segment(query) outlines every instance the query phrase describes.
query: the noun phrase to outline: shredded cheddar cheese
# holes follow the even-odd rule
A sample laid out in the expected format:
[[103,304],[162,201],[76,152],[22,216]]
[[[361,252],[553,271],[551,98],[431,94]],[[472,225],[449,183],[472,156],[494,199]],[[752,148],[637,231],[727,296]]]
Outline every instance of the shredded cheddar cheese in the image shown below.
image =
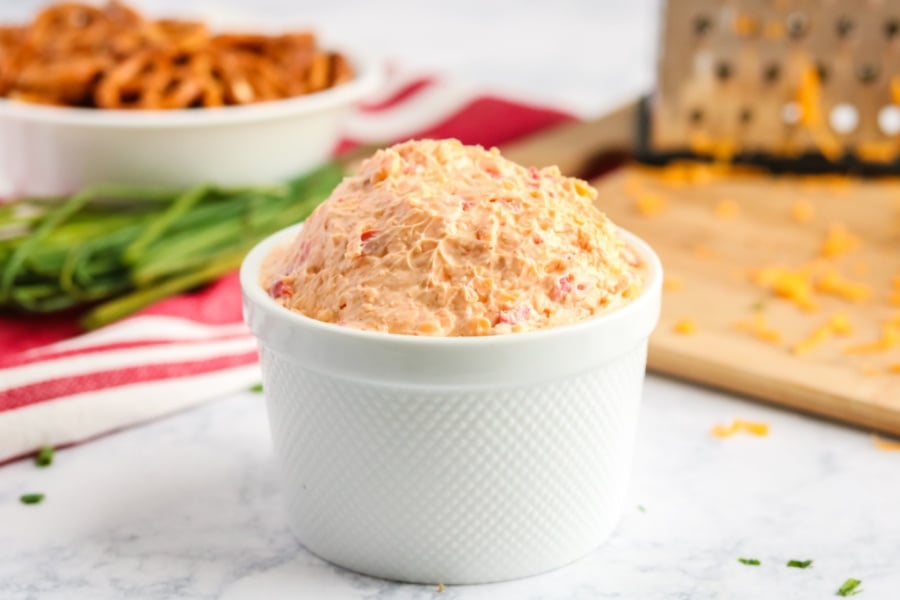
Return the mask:
[[754,422],[741,419],[734,419],[729,425],[717,424],[711,429],[711,433],[714,437],[721,438],[726,438],[740,432],[746,433],[757,436],[766,436],[769,432],[769,428],[768,424],[760,422]]
[[857,155],[862,159],[869,162],[878,163],[887,163],[891,162],[896,158],[898,146],[892,141],[869,141],[867,142],[860,142],[855,149]]
[[900,374],[900,363],[894,363],[896,364],[889,365],[888,368],[888,372],[894,374]]
[[704,244],[696,244],[693,248],[692,252],[695,258],[699,260],[708,261],[713,260],[717,258],[717,254],[710,248]]
[[864,365],[860,368],[860,372],[865,376],[877,376],[882,374],[882,370],[876,366],[872,365]]
[[815,328],[807,337],[795,343],[791,349],[792,353],[796,355],[800,355],[808,353],[835,335],[845,336],[852,333],[852,326],[846,313],[837,313],[830,318],[824,323]]
[[875,434],[872,434],[872,438],[875,446],[878,450],[892,452],[896,451],[900,451],[900,441],[886,440]]
[[815,289],[822,293],[838,296],[856,303],[868,300],[872,294],[871,288],[867,285],[846,279],[835,270],[831,269],[819,277],[815,285]]
[[824,239],[821,246],[820,255],[825,258],[833,258],[847,253],[857,249],[861,246],[861,239],[847,230],[846,226],[841,223],[835,223],[830,226]]
[[868,274],[869,270],[869,265],[861,261],[855,263],[852,267],[852,271],[854,275],[860,276],[864,276]]
[[891,95],[893,100],[894,104],[900,104],[900,76],[894,76],[890,84]]
[[741,14],[736,16],[733,22],[733,29],[736,34],[744,36],[752,36],[758,34],[760,27],[760,23],[758,19],[748,14]]
[[714,210],[715,216],[721,220],[731,220],[737,217],[740,212],[740,208],[737,202],[729,199],[720,201],[716,206]]
[[870,354],[884,352],[900,345],[900,325],[896,325],[889,321],[884,326],[878,339],[872,342],[858,344],[850,346],[845,349],[845,354]]
[[665,291],[680,291],[683,287],[683,281],[681,278],[674,276],[665,276],[663,283],[663,287]]
[[784,37],[785,33],[785,25],[780,21],[770,21],[764,26],[763,33],[764,37],[771,39],[780,39]]
[[799,223],[806,223],[812,221],[815,217],[815,209],[812,203],[801,199],[793,204],[791,210],[792,218]]
[[801,81],[798,89],[796,101],[800,108],[800,123],[806,127],[822,155],[832,161],[839,159],[843,153],[843,148],[828,126],[822,112],[821,88],[818,73],[814,67],[809,67],[801,75]]
[[666,209],[667,203],[666,199],[658,193],[647,191],[639,192],[635,199],[636,208],[640,214],[646,217],[651,217],[656,216],[661,213]]
[[773,344],[779,344],[782,340],[782,333],[768,325],[764,313],[758,312],[749,319],[736,322],[735,326],[740,330],[749,332],[762,341]]
[[815,312],[819,309],[813,298],[813,288],[810,274],[804,270],[792,270],[778,265],[757,270],[753,275],[753,279],[756,284],[769,290],[777,296],[790,300],[803,310],[807,312]]
[[690,335],[696,333],[697,329],[697,326],[695,321],[691,319],[681,319],[675,323],[674,327],[674,331],[679,334],[684,335]]
[[900,307],[900,291],[893,291],[889,296],[888,301],[891,306],[895,306]]

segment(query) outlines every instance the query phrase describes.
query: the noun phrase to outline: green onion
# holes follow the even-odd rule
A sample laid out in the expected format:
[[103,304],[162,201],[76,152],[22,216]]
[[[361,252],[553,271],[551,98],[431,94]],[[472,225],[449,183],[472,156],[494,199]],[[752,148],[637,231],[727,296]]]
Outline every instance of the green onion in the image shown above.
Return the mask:
[[39,451],[35,458],[35,464],[39,467],[46,467],[51,465],[53,461],[54,455],[54,447],[42,447]]
[[646,508],[642,505],[637,505],[637,509],[641,512],[646,512]]
[[45,496],[41,493],[31,493],[20,496],[20,503],[28,505],[38,504],[42,502]]
[[797,560],[793,559],[789,560],[786,566],[788,567],[804,569],[809,568],[812,564],[814,560]]
[[752,558],[746,558],[740,557],[742,558],[738,558],[738,562],[739,562],[745,565],[758,566],[762,563],[758,559]]
[[263,391],[263,387],[262,383],[257,383],[259,384],[256,384],[250,388],[250,391],[256,393],[262,393]]
[[201,286],[238,267],[247,251],[265,236],[306,218],[342,178],[342,166],[332,162],[280,185],[225,188],[203,185],[181,190],[154,187],[107,185],[90,187],[68,198],[28,198],[0,207],[0,309],[40,314],[76,308],[86,309],[81,321],[86,328],[98,327],[125,316],[160,299]]
[[836,595],[844,597],[855,595],[861,593],[862,590],[855,589],[861,584],[861,580],[853,578],[848,578],[840,587],[837,591]]

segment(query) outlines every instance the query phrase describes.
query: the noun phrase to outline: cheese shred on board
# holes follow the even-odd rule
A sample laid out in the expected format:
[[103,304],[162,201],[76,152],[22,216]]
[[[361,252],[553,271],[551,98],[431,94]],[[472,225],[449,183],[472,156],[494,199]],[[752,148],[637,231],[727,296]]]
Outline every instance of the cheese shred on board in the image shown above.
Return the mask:
[[831,269],[819,277],[815,285],[816,290],[822,293],[837,296],[856,303],[868,300],[872,295],[872,291],[870,287],[864,284],[846,279],[835,270]]
[[895,323],[896,319],[891,319],[884,324],[879,339],[874,341],[850,346],[845,349],[845,354],[868,354],[885,352],[900,345],[900,323]]
[[830,318],[824,323],[816,328],[805,338],[794,344],[791,349],[795,355],[801,355],[809,352],[823,343],[835,335],[845,336],[851,334],[853,329],[848,316],[846,313],[837,313]]
[[777,266],[759,268],[753,275],[753,280],[756,284],[769,290],[776,295],[791,301],[806,312],[816,312],[819,308],[813,297],[813,287],[811,274],[804,270],[798,270]]
[[830,226],[822,243],[820,254],[823,258],[834,258],[855,250],[861,246],[861,241],[859,237],[849,231],[843,223],[835,223]]
[[794,220],[799,223],[806,223],[812,221],[815,217],[815,210],[814,205],[810,202],[805,200],[801,200],[796,202],[792,205],[791,214]]
[[779,344],[782,340],[782,333],[769,325],[766,320],[766,316],[762,313],[758,312],[749,319],[738,321],[735,325],[739,330],[748,332],[763,341],[773,344]]
[[691,319],[681,319],[675,323],[674,327],[674,331],[679,334],[684,335],[690,335],[696,333],[697,329],[697,326],[695,321]]

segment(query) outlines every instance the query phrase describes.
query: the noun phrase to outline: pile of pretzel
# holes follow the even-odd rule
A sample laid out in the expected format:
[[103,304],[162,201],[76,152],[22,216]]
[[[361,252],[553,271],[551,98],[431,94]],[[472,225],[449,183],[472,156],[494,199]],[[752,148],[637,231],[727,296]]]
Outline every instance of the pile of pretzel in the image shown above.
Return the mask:
[[0,27],[0,97],[43,104],[111,109],[175,109],[240,105],[303,95],[328,88],[353,78],[353,71],[343,55],[318,49],[314,34],[301,32],[272,36],[257,34],[212,34],[203,22],[179,20],[150,20],[116,0],[101,7],[76,2],[55,4],[44,9],[26,26]]

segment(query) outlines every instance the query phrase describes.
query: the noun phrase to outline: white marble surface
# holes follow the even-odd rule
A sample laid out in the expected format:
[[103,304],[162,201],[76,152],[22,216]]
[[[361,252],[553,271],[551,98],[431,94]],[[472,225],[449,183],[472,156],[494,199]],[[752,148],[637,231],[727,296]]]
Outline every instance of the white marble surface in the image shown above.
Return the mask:
[[[394,584],[348,573],[307,554],[288,533],[273,465],[262,396],[240,394],[178,416],[60,452],[50,470],[22,462],[0,468],[0,600],[50,599],[165,598],[287,599],[304,598],[643,598],[827,598],[850,576],[862,579],[863,598],[900,598],[900,453],[877,452],[866,434],[719,393],[650,376],[645,393],[630,507],[611,541],[584,560],[548,575],[488,586],[452,587],[439,595],[435,587]],[[192,12],[216,11],[233,19],[243,14],[308,23],[379,50],[381,56],[415,67],[444,70],[469,80],[567,106],[584,114],[594,113],[650,85],[657,2],[484,2],[458,0],[451,4],[406,0],[372,3],[333,0],[329,2],[149,0],[142,4],[160,13],[175,8]],[[773,427],[769,438],[712,439],[708,428],[736,417],[765,420]],[[25,16],[38,1],[0,2],[0,17]],[[44,504],[21,506],[20,493],[46,492]],[[816,559],[810,570],[787,569],[783,564],[789,559]],[[761,559],[759,568],[738,564],[740,555]]]
[[[307,554],[288,533],[271,454],[263,398],[256,393],[239,395],[181,415],[59,453],[51,469],[38,469],[28,461],[0,469],[0,598],[64,600],[120,598],[224,598],[228,600],[319,598],[585,599],[590,598],[696,599],[717,598],[826,598],[850,575],[862,580],[866,598],[896,598],[900,585],[900,477],[900,455],[876,451],[866,434],[653,376],[645,391],[630,506],[612,540],[582,561],[552,573],[520,581],[484,586],[450,587],[439,597],[434,586],[400,585],[351,574]],[[737,416],[767,421],[773,429],[769,438],[736,437],[721,441],[707,434],[711,425]],[[21,506],[18,495],[29,491],[44,491],[47,500],[39,506]],[[791,558],[816,560],[811,570],[788,569],[783,564]],[[760,558],[760,567],[740,565],[739,556]]]

